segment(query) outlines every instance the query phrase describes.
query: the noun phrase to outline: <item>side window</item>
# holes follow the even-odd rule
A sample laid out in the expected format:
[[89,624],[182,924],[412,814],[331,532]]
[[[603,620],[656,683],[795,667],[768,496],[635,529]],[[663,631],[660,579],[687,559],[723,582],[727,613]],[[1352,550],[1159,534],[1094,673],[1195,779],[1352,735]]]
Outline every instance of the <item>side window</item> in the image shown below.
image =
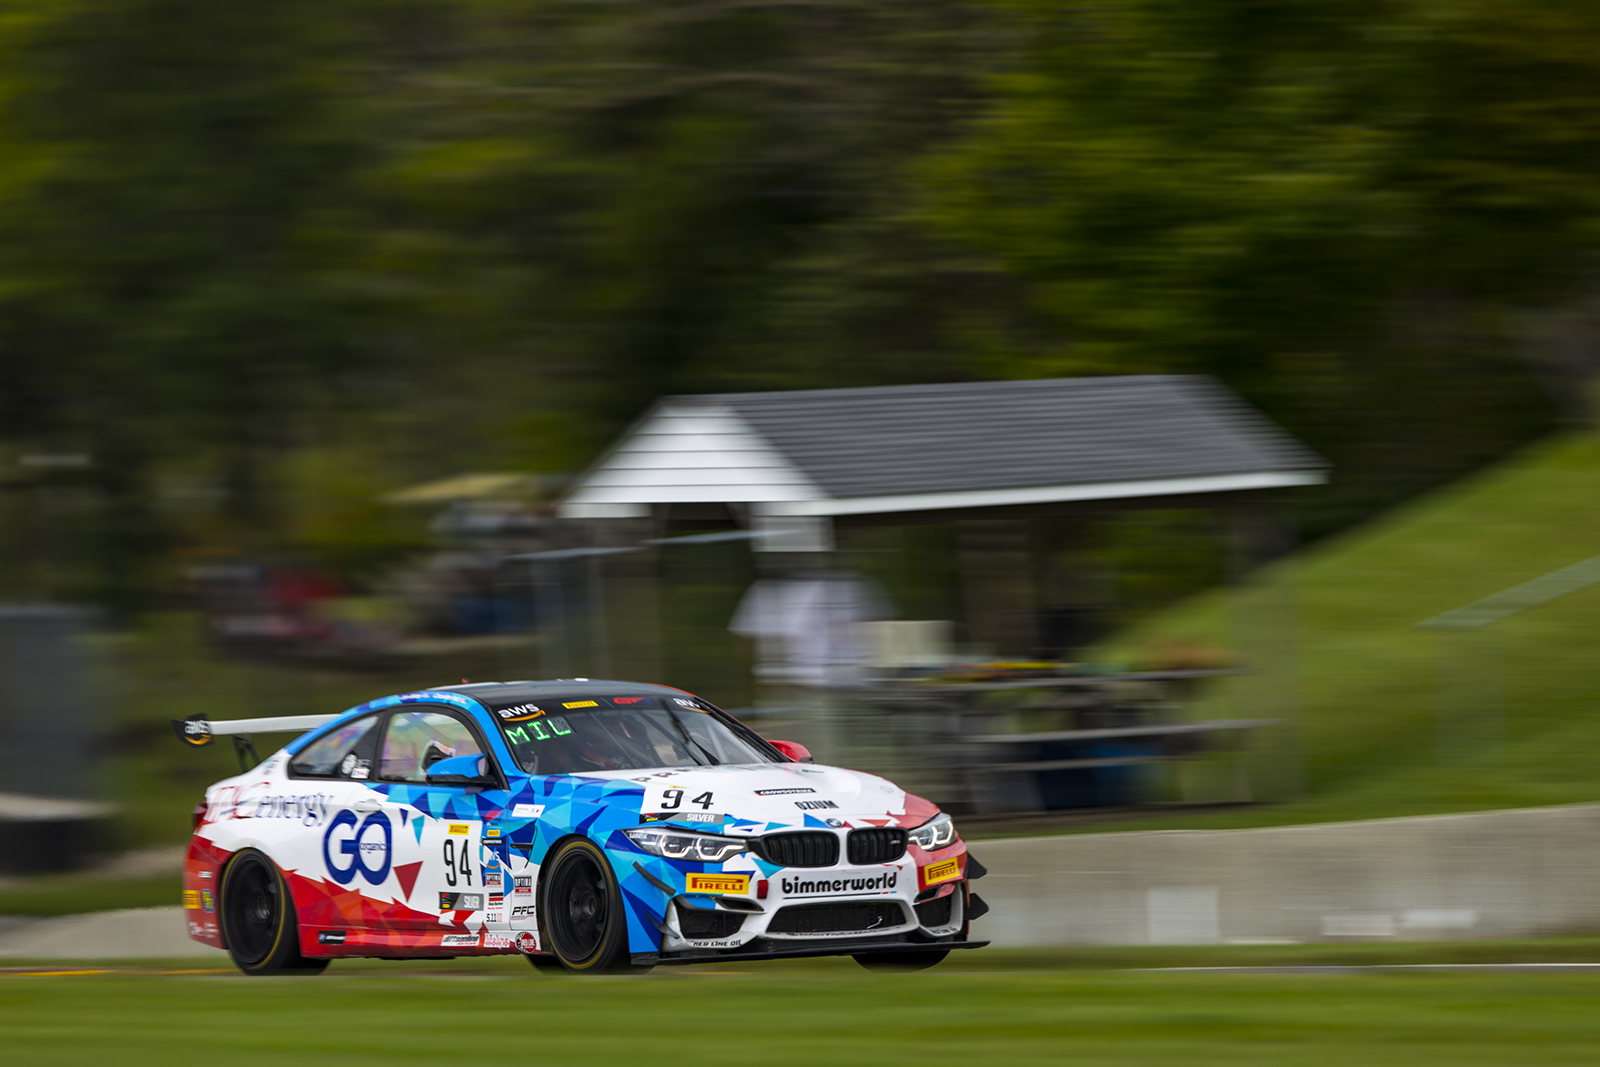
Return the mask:
[[368,779],[371,773],[371,741],[374,727],[378,720],[378,715],[368,715],[338,727],[314,741],[294,756],[289,765],[290,772],[298,777],[340,778],[356,780]]
[[379,776],[383,781],[425,784],[425,770],[439,760],[455,756],[482,755],[483,750],[471,730],[464,722],[445,712],[430,709],[392,713],[384,738],[379,765]]

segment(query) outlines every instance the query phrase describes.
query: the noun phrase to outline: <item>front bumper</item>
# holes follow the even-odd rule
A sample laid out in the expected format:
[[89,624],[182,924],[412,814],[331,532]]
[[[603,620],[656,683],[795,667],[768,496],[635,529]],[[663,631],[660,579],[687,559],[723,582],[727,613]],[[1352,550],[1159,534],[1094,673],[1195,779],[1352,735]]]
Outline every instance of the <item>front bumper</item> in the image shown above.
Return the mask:
[[988,941],[953,940],[936,942],[853,942],[843,940],[824,945],[787,945],[776,948],[769,948],[770,943],[757,941],[747,947],[714,952],[692,952],[672,954],[635,953],[630,960],[634,965],[681,965],[732,960],[737,961],[852,955],[869,955],[889,957],[917,954],[932,951],[975,949],[990,945]]
[[860,870],[786,871],[769,879],[772,887],[793,887],[795,892],[776,892],[770,896],[677,894],[672,897],[658,926],[661,956],[689,955],[702,957],[749,951],[778,955],[811,948],[829,954],[831,944],[872,945],[925,945],[954,941],[964,930],[969,911],[965,880],[955,881],[918,892],[915,870],[900,869],[896,885],[876,891],[848,891],[852,887],[884,881],[886,867]]

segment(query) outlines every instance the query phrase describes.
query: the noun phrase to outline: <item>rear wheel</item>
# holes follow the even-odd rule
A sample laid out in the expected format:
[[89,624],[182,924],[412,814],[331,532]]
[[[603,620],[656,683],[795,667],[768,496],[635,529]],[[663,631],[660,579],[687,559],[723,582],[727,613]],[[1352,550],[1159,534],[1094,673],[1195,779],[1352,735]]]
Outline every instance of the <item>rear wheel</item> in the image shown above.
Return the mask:
[[310,974],[320,973],[330,962],[326,959],[311,959],[301,955],[298,946],[298,929],[293,902],[281,873],[265,855],[254,849],[241,851],[227,866],[221,884],[219,908],[224,938],[230,955],[240,970],[249,975]]
[[538,912],[544,931],[543,944],[567,970],[578,973],[620,972],[628,969],[626,920],[620,886],[601,849],[585,838],[575,838],[560,846],[549,861],[549,871],[541,881],[541,900]]
[[912,972],[930,968],[938,964],[949,955],[949,949],[944,950],[927,950],[873,954],[858,954],[853,957],[858,964],[871,971],[882,972]]

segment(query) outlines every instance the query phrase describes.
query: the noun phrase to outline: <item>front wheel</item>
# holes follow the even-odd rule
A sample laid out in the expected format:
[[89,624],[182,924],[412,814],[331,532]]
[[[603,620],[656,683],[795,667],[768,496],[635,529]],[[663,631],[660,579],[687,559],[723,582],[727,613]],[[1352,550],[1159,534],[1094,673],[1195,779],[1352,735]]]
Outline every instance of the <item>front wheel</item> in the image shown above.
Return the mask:
[[561,845],[548,861],[549,870],[541,881],[541,899],[538,914],[544,929],[543,942],[568,971],[579,973],[602,973],[626,970],[628,961],[626,921],[620,887],[607,859],[599,848],[586,838],[574,838]]
[[219,908],[224,938],[230,955],[237,967],[247,975],[314,974],[326,969],[329,960],[303,957],[299,952],[296,913],[287,885],[278,869],[265,855],[254,849],[241,851],[228,865],[221,883]]
[[928,969],[943,961],[949,954],[949,950],[923,950],[915,951],[870,954],[864,953],[853,956],[856,962],[868,970],[878,972],[908,972]]

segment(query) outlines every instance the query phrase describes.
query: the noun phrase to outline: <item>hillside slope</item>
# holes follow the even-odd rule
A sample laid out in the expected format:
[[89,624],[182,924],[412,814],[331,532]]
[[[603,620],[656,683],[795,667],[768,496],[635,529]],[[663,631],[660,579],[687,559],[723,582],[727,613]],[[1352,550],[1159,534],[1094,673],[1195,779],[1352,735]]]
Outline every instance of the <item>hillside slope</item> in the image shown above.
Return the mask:
[[[1235,649],[1279,681],[1269,686],[1262,677],[1225,684],[1198,710],[1205,715],[1282,715],[1300,722],[1301,756],[1282,743],[1260,745],[1252,769],[1256,781],[1294,782],[1288,803],[1216,815],[1163,819],[1158,825],[1205,826],[1298,822],[1586,801],[1600,798],[1600,586],[1577,592],[1475,634],[1442,634],[1416,628],[1420,621],[1600,553],[1600,438],[1568,436],[1544,442],[1471,479],[1418,500],[1368,525],[1262,571],[1243,594],[1216,591],[1179,606],[1124,637],[1110,653],[1114,658],[1159,641],[1202,642]],[[1272,603],[1294,607],[1273,614]]]

